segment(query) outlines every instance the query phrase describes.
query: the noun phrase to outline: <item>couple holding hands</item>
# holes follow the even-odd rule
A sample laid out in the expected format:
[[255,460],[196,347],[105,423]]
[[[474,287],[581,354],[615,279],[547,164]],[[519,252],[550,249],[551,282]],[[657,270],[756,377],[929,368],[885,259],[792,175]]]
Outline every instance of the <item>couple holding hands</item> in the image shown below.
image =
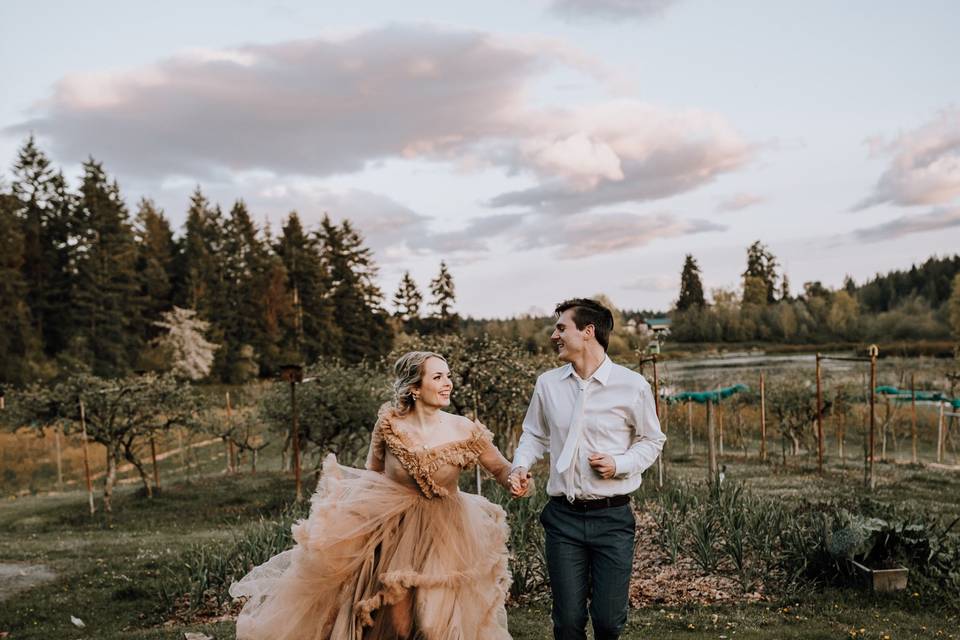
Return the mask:
[[573,299],[556,306],[557,321],[551,338],[564,365],[539,375],[511,464],[493,444],[492,435],[481,423],[445,412],[453,387],[447,362],[441,355],[428,352],[405,353],[395,364],[394,401],[380,409],[364,471],[338,465],[333,455],[327,456],[308,518],[293,525],[295,547],[275,556],[230,587],[232,596],[247,598],[237,623],[237,640],[509,640],[504,602],[510,586],[505,511],[481,496],[458,491],[460,470],[479,463],[519,500],[534,491],[530,468],[549,452],[548,503],[541,514],[552,599],[553,636],[559,640],[585,639],[589,615],[596,640],[616,640],[626,624],[635,530],[630,494],[641,485],[641,473],[654,463],[664,444],[651,388],[641,375],[612,362],[605,352],[614,321],[610,310],[592,299]]

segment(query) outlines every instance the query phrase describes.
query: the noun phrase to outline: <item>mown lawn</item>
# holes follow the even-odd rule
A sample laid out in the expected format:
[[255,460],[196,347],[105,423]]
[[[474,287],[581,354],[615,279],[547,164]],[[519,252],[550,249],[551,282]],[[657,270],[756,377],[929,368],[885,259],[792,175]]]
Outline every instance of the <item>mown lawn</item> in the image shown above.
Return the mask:
[[[170,483],[153,501],[138,497],[130,487],[119,491],[113,517],[100,513],[92,520],[86,513],[85,494],[79,493],[21,498],[0,503],[0,563],[44,564],[56,573],[57,578],[0,602],[0,638],[22,639],[73,638],[117,639],[122,638],[163,639],[183,638],[183,631],[202,631],[216,638],[234,638],[229,620],[204,624],[165,624],[170,616],[159,595],[184,551],[195,545],[229,537],[238,525],[260,517],[280,514],[292,493],[292,479],[272,472],[254,476],[209,476],[188,482]],[[685,638],[960,638],[960,617],[942,606],[936,593],[907,593],[883,597],[856,590],[832,590],[750,605],[705,607],[649,608],[632,611],[626,639],[670,637]],[[727,473],[752,489],[784,498],[839,496],[861,491],[862,477],[856,469],[831,468],[823,479],[807,468],[784,473],[765,465],[730,459]],[[886,464],[880,470],[878,500],[911,504],[945,516],[960,513],[960,473]],[[511,631],[515,639],[552,638],[547,601],[509,610]],[[679,460],[667,465],[671,477],[698,477],[701,461]],[[83,630],[70,623],[70,615],[84,620]],[[643,491],[652,491],[652,480]]]

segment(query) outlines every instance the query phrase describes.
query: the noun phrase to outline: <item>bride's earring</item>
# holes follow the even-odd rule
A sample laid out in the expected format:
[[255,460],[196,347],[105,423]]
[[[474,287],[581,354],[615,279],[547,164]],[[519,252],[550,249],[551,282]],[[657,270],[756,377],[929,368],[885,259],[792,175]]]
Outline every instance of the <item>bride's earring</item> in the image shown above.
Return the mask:
[[418,401],[420,397],[420,394],[416,393],[414,393],[412,394],[414,401]]

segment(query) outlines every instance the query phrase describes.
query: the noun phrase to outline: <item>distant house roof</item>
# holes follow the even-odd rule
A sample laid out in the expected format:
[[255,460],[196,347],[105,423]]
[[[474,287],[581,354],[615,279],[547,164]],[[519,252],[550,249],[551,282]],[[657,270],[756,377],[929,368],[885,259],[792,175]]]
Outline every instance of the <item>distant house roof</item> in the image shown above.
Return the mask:
[[659,318],[645,318],[644,321],[650,329],[665,329],[670,327],[671,323],[671,319],[668,317],[661,317]]

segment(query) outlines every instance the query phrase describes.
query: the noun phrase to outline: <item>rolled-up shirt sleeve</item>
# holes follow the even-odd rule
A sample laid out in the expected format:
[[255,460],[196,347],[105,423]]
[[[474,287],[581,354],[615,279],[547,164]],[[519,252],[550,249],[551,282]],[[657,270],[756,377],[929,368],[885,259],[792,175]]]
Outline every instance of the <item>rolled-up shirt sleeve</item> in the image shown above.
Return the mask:
[[538,378],[534,391],[523,422],[521,436],[513,457],[512,468],[522,467],[529,469],[540,460],[549,449],[550,441],[549,429],[546,422],[541,378]]
[[[628,417],[631,422],[634,433],[632,443],[625,453],[613,456],[616,467],[616,477],[623,477],[643,472],[648,468],[653,465],[662,450],[666,437],[661,429],[656,410],[656,406],[652,391],[649,385],[644,385],[640,390],[635,401],[629,406]],[[526,422],[523,430],[526,432]]]

